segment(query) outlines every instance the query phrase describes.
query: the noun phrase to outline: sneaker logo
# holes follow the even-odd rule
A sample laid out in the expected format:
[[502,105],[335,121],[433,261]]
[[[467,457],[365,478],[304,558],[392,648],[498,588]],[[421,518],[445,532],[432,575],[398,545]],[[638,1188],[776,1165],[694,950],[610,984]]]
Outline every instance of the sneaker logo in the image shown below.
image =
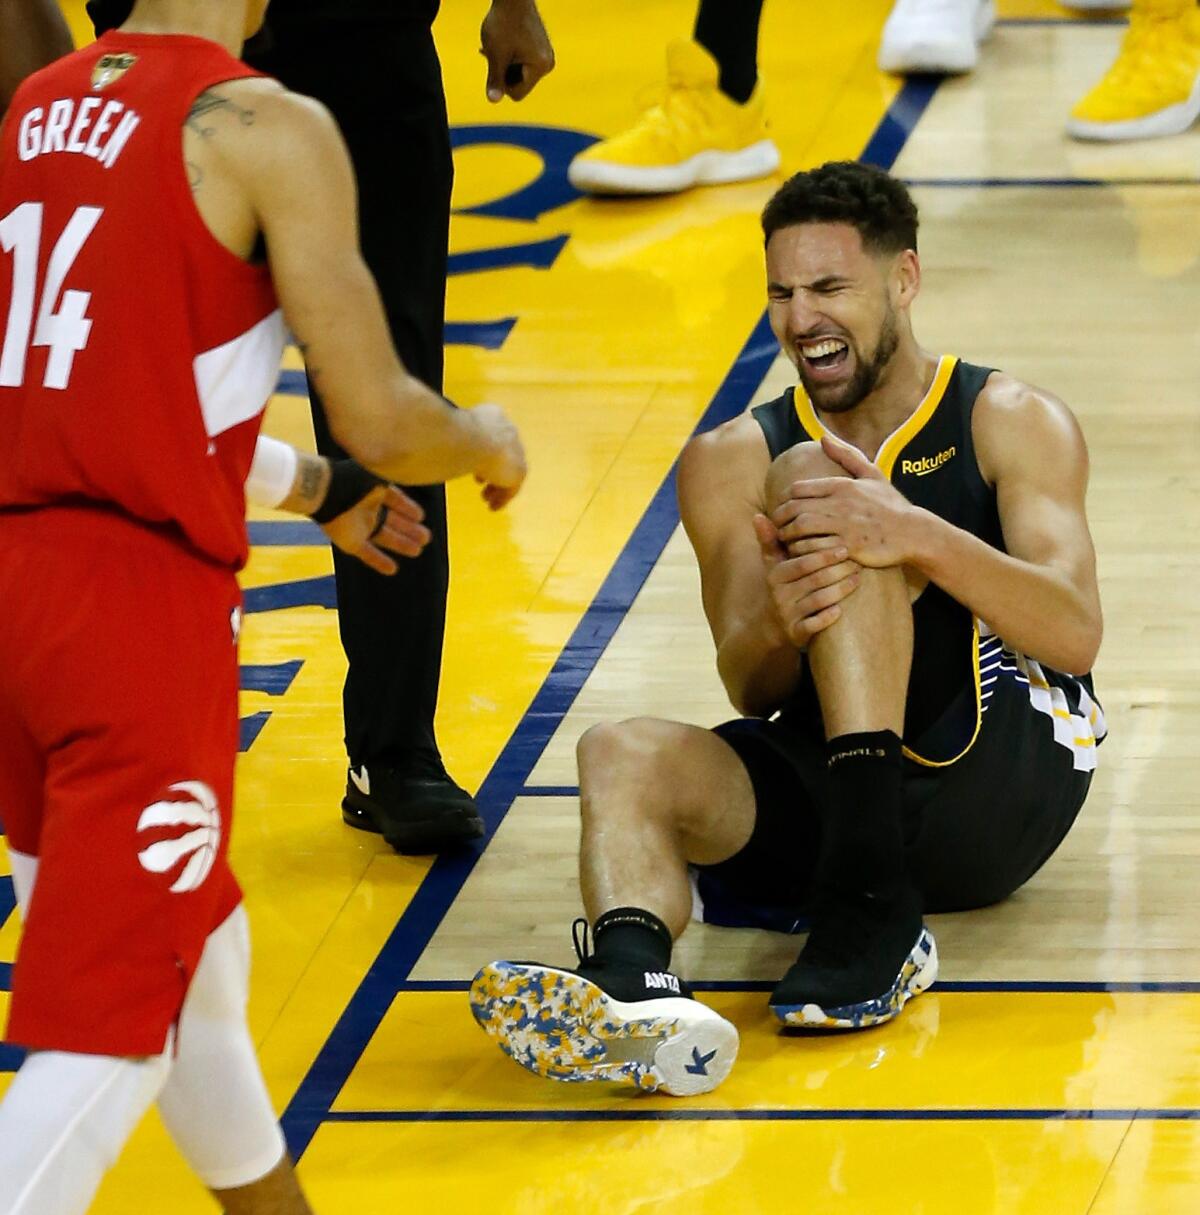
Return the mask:
[[349,776],[351,781],[361,794],[368,797],[370,794],[370,783],[368,770],[364,764],[359,770],[355,770],[352,766],[349,770]]
[[679,981],[676,976],[667,972],[644,972],[644,983],[647,988],[659,990],[667,990],[677,994],[681,994]]
[[698,1048],[694,1047],[692,1053],[693,1064],[685,1065],[684,1070],[691,1075],[708,1076],[707,1064],[711,1062],[717,1053],[716,1049],[702,1056]]

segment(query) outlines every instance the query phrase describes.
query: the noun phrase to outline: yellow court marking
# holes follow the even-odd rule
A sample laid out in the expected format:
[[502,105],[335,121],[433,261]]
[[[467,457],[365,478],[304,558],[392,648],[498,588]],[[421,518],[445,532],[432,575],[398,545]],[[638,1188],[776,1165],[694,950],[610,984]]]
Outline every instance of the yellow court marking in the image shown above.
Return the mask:
[[1197,1183],[1200,1176],[1200,1126],[1195,1122],[1159,1122],[1141,1121],[1131,1125],[1087,1215],[1140,1215],[1144,1212],[1154,1215],[1194,1215],[1197,1208]]
[[1084,1215],[1128,1123],[762,1123],[724,1121],[584,1124],[408,1125],[325,1126],[299,1170],[319,1210],[370,1211],[383,1193],[418,1209],[512,1215],[548,1210],[626,1215],[778,1215],[782,1211],[815,1215],[965,1215]]
[[480,1111],[545,1110],[549,1118],[562,1111],[731,1110],[1063,1110],[1200,1109],[1200,1066],[1180,1067],[1200,1034],[1200,995],[1175,993],[934,992],[913,1001],[901,1018],[875,1031],[854,1036],[784,1035],[767,1007],[767,992],[700,992],[698,997],[738,1025],[742,1036],[738,1060],[731,1075],[714,1094],[684,1102],[668,1097],[639,1097],[632,1103],[621,1088],[551,1083],[526,1072],[504,1056],[470,1019],[465,992],[402,991],[335,1105],[337,1111]]

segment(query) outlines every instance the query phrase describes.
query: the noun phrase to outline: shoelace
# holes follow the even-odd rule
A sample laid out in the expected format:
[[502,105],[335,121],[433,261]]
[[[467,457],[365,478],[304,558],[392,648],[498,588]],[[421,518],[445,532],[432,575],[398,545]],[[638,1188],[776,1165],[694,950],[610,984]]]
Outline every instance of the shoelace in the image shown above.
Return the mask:
[[590,926],[588,920],[584,917],[578,917],[572,923],[572,938],[579,965],[585,965],[593,956],[590,946]]

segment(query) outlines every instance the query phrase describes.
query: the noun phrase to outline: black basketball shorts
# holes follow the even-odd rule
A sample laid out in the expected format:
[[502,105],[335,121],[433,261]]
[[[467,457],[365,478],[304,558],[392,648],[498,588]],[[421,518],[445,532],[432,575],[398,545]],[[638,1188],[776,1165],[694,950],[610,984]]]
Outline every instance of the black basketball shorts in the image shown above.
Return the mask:
[[[929,913],[978,908],[1005,899],[1038,871],[1061,843],[1081,809],[1091,783],[1097,748],[1105,733],[1103,713],[1092,698],[1090,681],[1046,670],[995,643],[981,652],[978,729],[961,757],[939,767],[916,761],[907,749],[904,764],[904,825],[909,865]],[[786,721],[743,718],[720,725],[713,731],[734,749],[750,776],[756,799],[756,822],[750,839],[738,854],[716,865],[693,868],[697,918],[716,924],[802,931],[806,926],[805,908],[821,844],[823,817],[829,812],[826,779],[826,745],[820,729]]]

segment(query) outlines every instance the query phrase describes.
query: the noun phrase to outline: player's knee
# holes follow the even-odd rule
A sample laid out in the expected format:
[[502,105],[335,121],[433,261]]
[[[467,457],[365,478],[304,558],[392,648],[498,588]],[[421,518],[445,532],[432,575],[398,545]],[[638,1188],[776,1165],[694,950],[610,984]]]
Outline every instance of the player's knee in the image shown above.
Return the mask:
[[670,780],[669,768],[679,750],[679,733],[681,728],[674,723],[642,716],[616,723],[602,723],[589,728],[580,739],[577,750],[581,787],[585,790],[601,781],[610,781],[615,777],[621,781],[632,781],[643,787]]
[[786,450],[774,459],[768,471],[765,486],[765,501],[772,510],[789,496],[790,487],[797,481],[808,480],[832,476],[847,476],[847,472],[827,456],[819,443],[810,441],[798,444]]
[[180,1018],[179,1048],[171,1075],[159,1099],[159,1109],[167,1129],[194,1171],[210,1189],[221,1190],[250,1185],[270,1173],[284,1156],[284,1142],[255,1054],[245,1015],[249,968],[249,937],[245,910],[240,906],[209,937]]

